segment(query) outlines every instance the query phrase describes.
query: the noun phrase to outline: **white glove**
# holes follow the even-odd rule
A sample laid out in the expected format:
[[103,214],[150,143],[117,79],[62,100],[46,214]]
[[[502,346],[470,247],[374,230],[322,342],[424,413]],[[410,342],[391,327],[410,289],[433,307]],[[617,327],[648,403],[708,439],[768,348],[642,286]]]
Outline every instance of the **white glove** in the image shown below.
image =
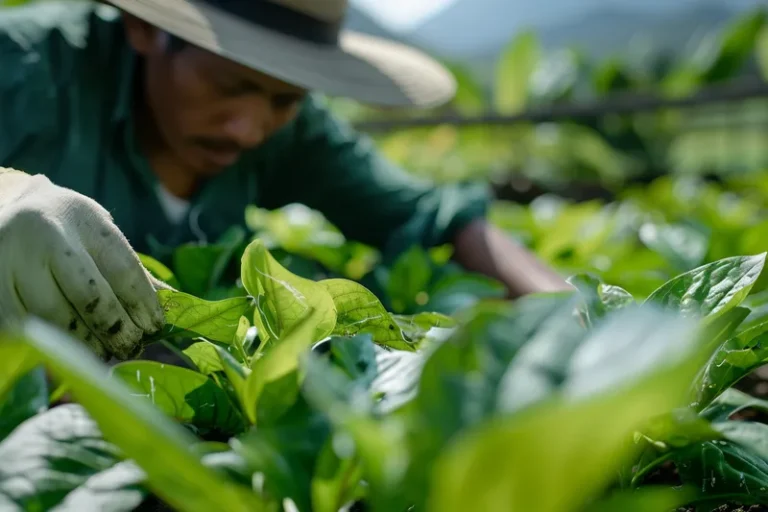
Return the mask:
[[141,340],[145,335],[155,333],[163,327],[164,317],[150,277],[125,237],[114,224],[110,214],[94,200],[68,189],[54,185],[48,178],[40,175],[32,176],[16,170],[0,168],[0,324],[16,325],[29,313],[60,327],[84,342],[99,356],[106,360],[113,356],[121,360],[135,357],[141,350]]

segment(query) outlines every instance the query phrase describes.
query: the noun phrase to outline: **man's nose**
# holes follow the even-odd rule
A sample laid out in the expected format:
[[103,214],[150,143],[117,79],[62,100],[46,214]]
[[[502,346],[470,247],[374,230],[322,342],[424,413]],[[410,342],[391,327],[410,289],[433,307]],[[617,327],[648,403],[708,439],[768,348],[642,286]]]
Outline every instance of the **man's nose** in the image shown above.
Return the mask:
[[242,107],[232,112],[225,125],[226,135],[231,138],[244,148],[249,148],[257,146],[265,141],[271,122],[269,118],[272,115],[268,108],[258,104],[263,102],[256,102],[257,104]]

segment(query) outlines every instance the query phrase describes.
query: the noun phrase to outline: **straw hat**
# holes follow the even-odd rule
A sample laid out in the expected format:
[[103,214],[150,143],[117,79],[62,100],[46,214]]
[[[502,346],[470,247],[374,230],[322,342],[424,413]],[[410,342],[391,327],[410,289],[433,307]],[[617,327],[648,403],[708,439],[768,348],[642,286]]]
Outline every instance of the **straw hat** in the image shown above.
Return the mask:
[[330,95],[351,98],[362,102],[386,106],[433,107],[449,101],[455,93],[455,81],[451,74],[439,63],[417,50],[394,42],[342,29],[348,6],[347,0],[108,0],[115,6],[190,43],[249,67],[301,87]]

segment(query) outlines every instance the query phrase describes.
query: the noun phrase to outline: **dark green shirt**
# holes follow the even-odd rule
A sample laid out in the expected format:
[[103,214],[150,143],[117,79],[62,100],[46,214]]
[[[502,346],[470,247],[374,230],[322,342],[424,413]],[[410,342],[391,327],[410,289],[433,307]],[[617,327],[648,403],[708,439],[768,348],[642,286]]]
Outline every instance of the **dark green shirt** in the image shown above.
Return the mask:
[[135,141],[131,108],[132,87],[138,59],[126,41],[118,12],[109,6],[67,1],[0,10],[0,165],[47,175],[53,182],[92,197],[109,210],[136,250],[164,258],[156,246],[172,247],[191,240],[213,241],[232,225],[244,225],[244,210],[249,203],[269,210],[297,202],[320,211],[349,238],[377,247],[391,256],[414,244],[430,246],[451,242],[457,228],[486,213],[488,192],[484,186],[455,185],[440,187],[418,180],[382,157],[369,140],[332,115],[318,98],[309,97],[296,119],[260,147],[245,154],[240,161],[206,183],[192,201],[187,219],[176,225],[167,219],[156,193],[157,180]]

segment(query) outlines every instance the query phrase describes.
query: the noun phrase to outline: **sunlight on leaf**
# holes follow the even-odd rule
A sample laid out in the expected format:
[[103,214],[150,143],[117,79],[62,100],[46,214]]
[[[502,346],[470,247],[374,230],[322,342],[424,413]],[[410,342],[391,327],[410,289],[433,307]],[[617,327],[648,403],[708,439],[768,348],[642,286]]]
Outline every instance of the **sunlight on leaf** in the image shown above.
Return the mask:
[[[255,240],[246,249],[242,259],[242,280],[246,289],[254,297],[264,296],[265,300],[258,305],[268,310],[268,317],[274,319],[273,334],[261,328],[259,333],[263,344],[275,336],[279,338],[287,333],[306,317],[310,310],[317,312],[313,317],[318,323],[314,326],[313,341],[318,341],[326,337],[333,331],[336,321],[336,313],[333,300],[323,287],[314,281],[300,277],[288,271],[275,260],[260,240]],[[254,318],[254,323],[258,326],[261,322]]]
[[371,334],[374,342],[399,350],[415,350],[405,337],[401,328],[375,295],[362,285],[352,281],[341,279],[330,279],[319,282],[327,291],[333,299],[337,313],[336,325],[332,334],[340,336],[353,336],[359,334]]
[[132,388],[116,379],[110,379],[107,368],[87,348],[46,323],[32,319],[27,322],[23,338],[18,340],[29,347],[67,384],[76,400],[83,405],[96,422],[107,440],[116,444],[126,456],[136,461],[147,474],[150,488],[172,506],[191,512],[206,512],[219,509],[248,512],[264,510],[260,498],[237,487],[203,465],[190,448],[195,442],[195,437],[161,413],[148,402],[132,396]]
[[166,323],[178,328],[190,331],[207,338],[227,344],[231,343],[237,331],[240,317],[247,314],[252,308],[251,300],[247,297],[227,299],[219,301],[207,301],[184,293],[167,290],[161,290],[157,292],[165,314]]

